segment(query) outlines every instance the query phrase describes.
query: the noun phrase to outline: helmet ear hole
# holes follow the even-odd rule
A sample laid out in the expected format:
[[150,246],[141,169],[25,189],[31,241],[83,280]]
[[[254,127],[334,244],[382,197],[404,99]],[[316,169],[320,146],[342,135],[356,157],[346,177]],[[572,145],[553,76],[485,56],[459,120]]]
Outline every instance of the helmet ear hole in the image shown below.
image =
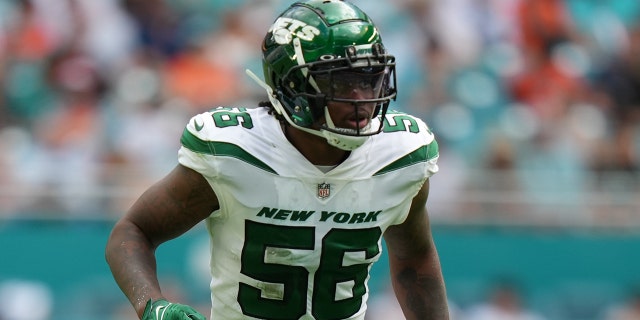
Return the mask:
[[323,111],[327,103],[326,95],[321,93],[312,96],[312,97],[308,98],[309,106],[311,110],[311,112],[314,118],[317,119],[323,116],[324,112]]

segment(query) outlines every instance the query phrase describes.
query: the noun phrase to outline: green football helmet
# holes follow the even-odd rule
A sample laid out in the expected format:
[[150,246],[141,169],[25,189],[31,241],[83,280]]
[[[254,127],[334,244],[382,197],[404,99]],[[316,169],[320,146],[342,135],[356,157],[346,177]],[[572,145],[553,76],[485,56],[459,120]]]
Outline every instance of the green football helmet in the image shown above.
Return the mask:
[[[375,110],[371,117],[384,116],[391,100],[396,98],[395,57],[387,53],[377,29],[371,19],[361,10],[349,2],[334,0],[309,0],[294,3],[277,18],[264,39],[262,48],[264,78],[273,108],[292,125],[304,131],[327,138],[328,143],[345,150],[352,150],[362,145],[369,136],[379,133],[382,129],[382,120],[375,129],[371,127],[372,120],[366,127],[354,129],[336,128],[328,113],[327,102],[332,101],[352,104],[356,110],[361,105],[375,103]],[[348,92],[354,88],[369,90],[370,97],[353,99]],[[323,124],[318,120],[325,117]]]

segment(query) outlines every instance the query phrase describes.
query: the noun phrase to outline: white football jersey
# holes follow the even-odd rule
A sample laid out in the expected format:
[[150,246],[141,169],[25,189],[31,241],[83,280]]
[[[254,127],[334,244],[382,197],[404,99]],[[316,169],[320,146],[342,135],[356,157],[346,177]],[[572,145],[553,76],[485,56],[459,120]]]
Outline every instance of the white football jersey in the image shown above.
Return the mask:
[[[286,138],[278,121],[264,108],[219,108],[194,116],[184,130],[179,153],[179,163],[195,170],[206,178],[219,199],[220,207],[205,221],[211,238],[211,319],[363,319],[369,294],[367,286],[371,264],[378,260],[381,254],[381,237],[388,226],[404,222],[412,200],[427,178],[437,171],[438,146],[427,126],[419,119],[403,113],[389,112],[384,120],[384,131],[370,138],[341,164],[325,173],[308,161]],[[379,124],[380,119],[375,119],[373,125]]]

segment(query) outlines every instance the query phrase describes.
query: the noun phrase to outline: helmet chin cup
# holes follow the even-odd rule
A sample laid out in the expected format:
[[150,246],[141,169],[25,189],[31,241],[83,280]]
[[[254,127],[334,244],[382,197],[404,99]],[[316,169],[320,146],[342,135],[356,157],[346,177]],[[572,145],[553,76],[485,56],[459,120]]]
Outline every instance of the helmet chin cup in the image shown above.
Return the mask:
[[369,137],[370,136],[351,136],[343,135],[333,132],[325,130],[321,130],[322,134],[326,139],[329,144],[333,146],[342,150],[348,151],[352,151],[364,144]]
[[[366,142],[369,136],[367,135],[358,135],[355,129],[353,132],[357,135],[351,135],[341,134],[337,132],[338,130],[332,120],[329,112],[327,107],[325,105],[324,110],[326,125],[326,127],[333,130],[320,129],[322,134],[330,145],[346,151],[351,151],[359,147]],[[366,128],[361,129],[362,133],[366,133],[370,127],[369,123]]]

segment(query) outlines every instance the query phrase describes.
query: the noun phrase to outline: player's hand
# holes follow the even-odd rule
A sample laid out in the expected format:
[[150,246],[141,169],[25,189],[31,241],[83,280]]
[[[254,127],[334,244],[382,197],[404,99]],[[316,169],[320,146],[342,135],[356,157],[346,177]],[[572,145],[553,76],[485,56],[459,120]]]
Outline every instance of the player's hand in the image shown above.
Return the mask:
[[154,301],[150,300],[147,303],[143,314],[141,320],[206,320],[205,317],[190,306],[181,304],[168,302],[167,300],[162,299]]

